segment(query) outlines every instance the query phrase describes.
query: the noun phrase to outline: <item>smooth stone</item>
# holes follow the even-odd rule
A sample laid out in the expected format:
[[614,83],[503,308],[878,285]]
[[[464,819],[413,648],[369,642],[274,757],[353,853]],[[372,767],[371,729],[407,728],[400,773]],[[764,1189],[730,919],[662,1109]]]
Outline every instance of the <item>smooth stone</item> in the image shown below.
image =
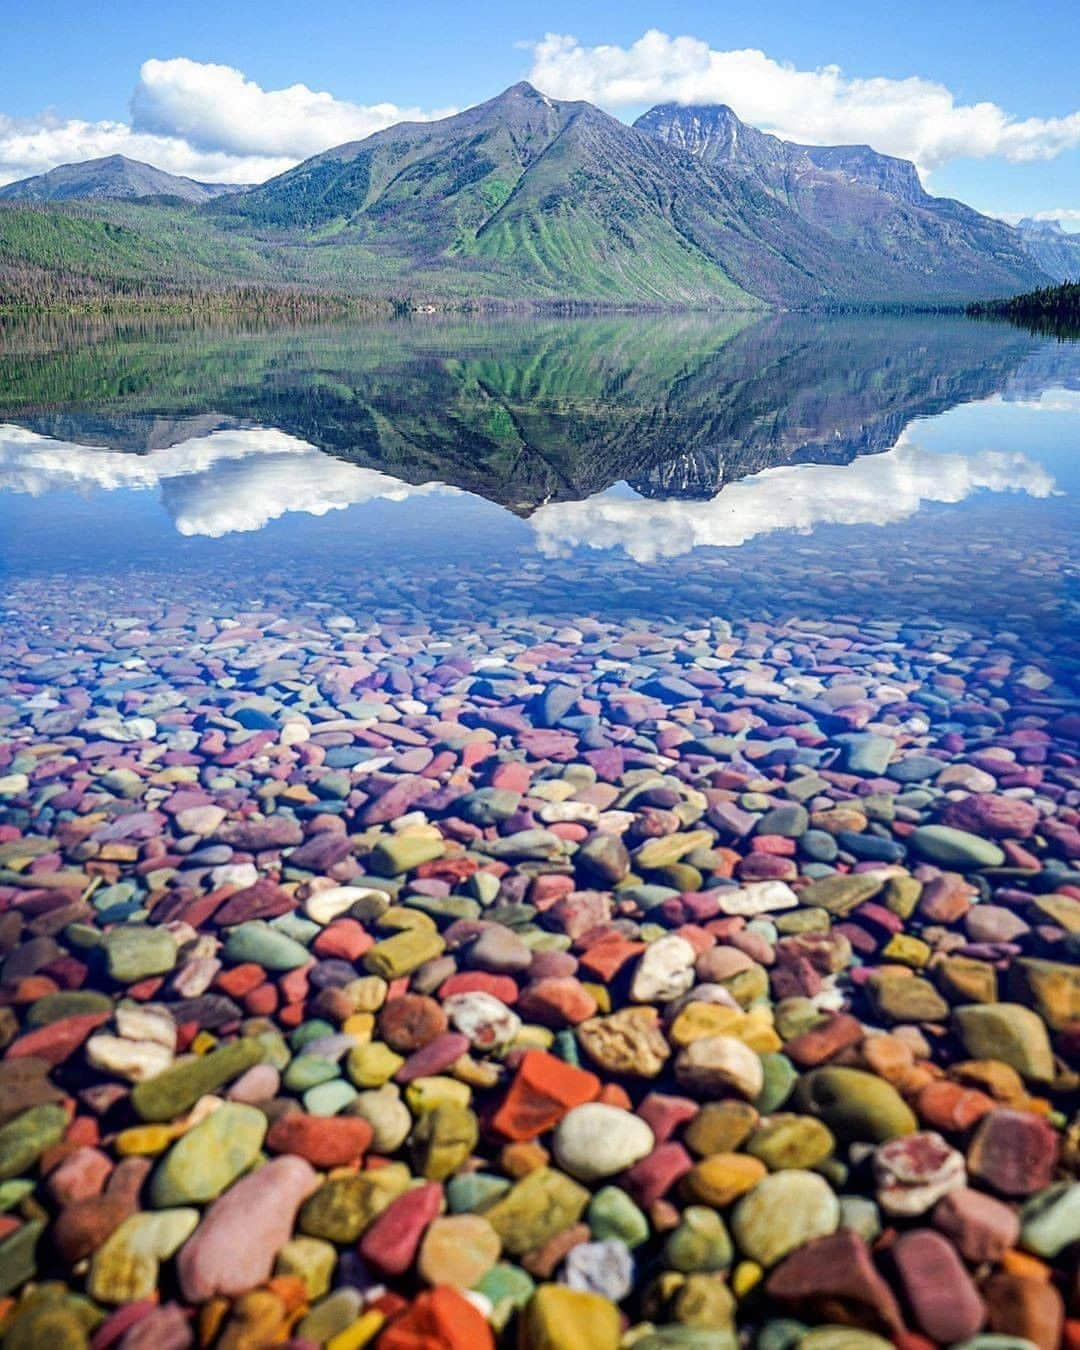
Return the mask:
[[225,1102],[179,1139],[169,1151],[152,1177],[150,1188],[151,1203],[159,1209],[192,1204],[203,1204],[215,1198],[238,1177],[251,1168],[258,1159],[267,1128],[267,1117],[255,1107]]
[[272,1160],[233,1185],[212,1204],[193,1235],[178,1254],[177,1273],[184,1296],[189,1303],[201,1303],[218,1293],[233,1298],[264,1283],[271,1275],[277,1253],[292,1236],[299,1207],[318,1187],[318,1175],[306,1161],[288,1155]]
[[578,1222],[590,1198],[589,1192],[568,1176],[546,1167],[541,1167],[529,1173],[482,1212],[499,1236],[505,1249],[512,1255],[518,1256],[539,1247]]
[[815,1238],[826,1236],[836,1231],[840,1221],[840,1207],[836,1196],[824,1178],[814,1173],[793,1169],[769,1174],[752,1190],[738,1201],[732,1216],[732,1232],[739,1249],[748,1257],[767,1267],[774,1265],[785,1256]]
[[919,826],[909,838],[910,845],[924,857],[943,866],[976,868],[999,867],[1005,863],[1005,854],[999,846],[991,841],[965,831],[942,825]]
[[522,1314],[521,1336],[523,1344],[533,1350],[618,1350],[621,1328],[617,1305],[602,1295],[545,1283],[538,1288]]
[[271,971],[289,971],[306,964],[311,958],[309,951],[298,941],[261,920],[251,920],[231,929],[225,942],[224,953],[227,960],[239,964],[251,962]]
[[1049,1260],[1056,1259],[1066,1247],[1080,1240],[1080,1182],[1059,1182],[1032,1196],[1026,1201],[1021,1211],[1021,1244],[1025,1249]]
[[160,1262],[169,1258],[189,1238],[199,1221],[199,1211],[193,1208],[173,1208],[150,1213],[137,1213],[125,1219],[94,1254],[87,1283],[87,1291],[97,1302],[121,1304],[152,1297],[157,1291]]
[[1024,1077],[1036,1082],[1051,1082],[1055,1075],[1054,1059],[1046,1026],[1035,1012],[1017,1003],[964,1005],[953,1010],[953,1018],[966,1052],[971,1058],[999,1060],[1009,1065]]
[[177,945],[174,936],[165,928],[142,925],[121,925],[110,930],[104,935],[103,942],[110,977],[119,983],[132,984],[152,976],[167,973],[176,965]]
[[589,1103],[570,1109],[556,1128],[552,1144],[554,1158],[560,1168],[579,1180],[590,1182],[624,1171],[653,1149],[655,1141],[652,1131],[646,1122],[629,1111],[600,1103]]
[[587,1223],[595,1239],[599,1240],[616,1239],[632,1250],[649,1239],[651,1229],[647,1218],[624,1190],[616,1185],[602,1187],[590,1201],[587,1213]]
[[178,1061],[153,1078],[137,1084],[131,1092],[131,1103],[143,1121],[171,1121],[193,1106],[200,1097],[210,1095],[263,1060],[266,1051],[262,1043],[254,1038],[245,1038],[220,1047],[208,1054]]
[[61,1106],[48,1102],[31,1107],[0,1128],[0,1182],[15,1177],[29,1170],[43,1152],[61,1139],[68,1126],[68,1114]]
[[915,1132],[917,1126],[916,1118],[899,1094],[889,1083],[873,1074],[855,1069],[827,1066],[812,1071],[800,1079],[795,1090],[795,1100],[801,1110],[822,1120],[836,1136],[844,1140],[865,1140],[878,1143]]

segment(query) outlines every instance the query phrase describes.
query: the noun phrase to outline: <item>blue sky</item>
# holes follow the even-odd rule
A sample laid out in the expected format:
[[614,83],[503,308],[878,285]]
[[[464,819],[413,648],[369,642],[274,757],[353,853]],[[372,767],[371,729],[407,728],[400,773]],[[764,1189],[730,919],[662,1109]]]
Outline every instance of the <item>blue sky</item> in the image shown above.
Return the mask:
[[63,161],[118,150],[194,176],[248,180],[275,172],[310,153],[406,116],[427,116],[475,103],[528,76],[556,97],[588,97],[627,120],[660,99],[729,102],[744,119],[799,140],[860,140],[917,159],[932,191],[960,197],[993,214],[1070,210],[1072,228],[1080,229],[1080,5],[1066,1],[913,3],[892,6],[786,0],[751,6],[687,0],[675,6],[638,1],[454,3],[438,0],[324,0],[302,7],[293,0],[190,0],[182,5],[144,1],[15,0],[5,7],[3,26],[8,59],[0,95],[0,178],[9,180]]

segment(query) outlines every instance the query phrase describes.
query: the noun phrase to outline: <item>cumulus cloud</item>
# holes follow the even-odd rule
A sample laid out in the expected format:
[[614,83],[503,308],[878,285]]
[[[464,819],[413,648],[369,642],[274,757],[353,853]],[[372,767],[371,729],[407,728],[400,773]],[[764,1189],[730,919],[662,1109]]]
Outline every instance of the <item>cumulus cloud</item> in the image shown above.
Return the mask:
[[878,150],[911,160],[925,173],[958,157],[1001,157],[1013,161],[1045,160],[1080,145],[1080,109],[1058,118],[1015,118],[993,102],[961,104],[946,86],[914,75],[905,79],[849,77],[835,64],[805,71],[778,61],[759,50],[717,50],[693,36],[675,37],[653,28],[630,46],[583,46],[575,37],[550,33],[533,46],[532,83],[554,97],[584,99],[615,109],[672,101],[679,103],[728,103],[743,120],[787,139],[815,144],[868,143]]
[[306,157],[405,120],[428,120],[451,113],[453,109],[430,111],[388,103],[358,104],[297,84],[281,90],[265,90],[232,67],[175,57],[168,60],[151,59],[143,63],[131,102],[131,122],[64,119],[49,111],[35,118],[17,119],[0,114],[0,184],[37,174],[61,164],[119,154],[145,161],[172,173],[214,182],[258,182],[286,170]]
[[565,556],[575,547],[620,548],[637,563],[682,555],[698,547],[737,547],[760,535],[786,529],[805,533],[822,524],[893,524],[914,515],[924,502],[956,503],[979,489],[1023,492],[1038,498],[1054,493],[1054,478],[1022,453],[990,451],[970,456],[935,453],[902,439],[893,450],[846,465],[777,466],[732,484],[710,501],[656,500],[603,493],[580,502],[547,504],[531,518],[541,552],[550,557]]
[[40,496],[52,491],[157,490],[180,535],[218,537],[235,532],[255,531],[291,511],[317,516],[376,499],[400,501],[412,496],[455,491],[436,482],[416,487],[383,473],[330,458],[315,447],[274,428],[259,427],[216,431],[141,455],[64,442],[15,425],[0,425],[0,488]]

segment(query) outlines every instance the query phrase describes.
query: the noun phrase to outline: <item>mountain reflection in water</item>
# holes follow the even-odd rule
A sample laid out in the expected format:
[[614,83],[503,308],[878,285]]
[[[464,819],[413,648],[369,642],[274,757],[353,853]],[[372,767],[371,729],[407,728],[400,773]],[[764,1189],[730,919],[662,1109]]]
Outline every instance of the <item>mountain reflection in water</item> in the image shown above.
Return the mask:
[[413,323],[267,331],[11,325],[0,334],[4,371],[0,398],[0,489],[36,495],[59,491],[154,490],[180,534],[214,537],[258,529],[289,512],[317,515],[363,503],[459,489],[531,518],[540,552],[557,557],[576,547],[621,548],[637,562],[682,554],[700,546],[733,546],[776,529],[901,521],[927,502],[956,503],[979,489],[1044,497],[1056,490],[1052,474],[1020,449],[989,446],[961,456],[927,449],[912,424],[966,402],[996,399],[1045,407],[1073,406],[1080,390],[1080,348],[1048,343],[1006,326],[946,318],[680,317]]

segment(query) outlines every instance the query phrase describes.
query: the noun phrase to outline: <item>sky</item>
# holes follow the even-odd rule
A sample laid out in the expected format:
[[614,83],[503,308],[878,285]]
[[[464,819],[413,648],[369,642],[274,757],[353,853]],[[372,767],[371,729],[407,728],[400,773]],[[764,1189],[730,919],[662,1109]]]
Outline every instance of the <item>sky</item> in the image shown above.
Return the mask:
[[726,102],[747,122],[792,140],[821,144],[861,142],[915,161],[930,192],[961,198],[991,215],[1056,218],[1080,232],[1080,6],[1073,0],[950,0],[909,0],[890,6],[804,0],[734,5],[721,0],[575,0],[517,0],[511,4],[454,0],[324,0],[301,6],[293,0],[96,0],[4,0],[0,23],[6,57],[0,93],[0,184],[59,165],[119,152],[177,173],[212,181],[257,182],[317,152],[400,121],[446,115],[526,78],[553,98],[586,98],[628,122],[656,102]]

